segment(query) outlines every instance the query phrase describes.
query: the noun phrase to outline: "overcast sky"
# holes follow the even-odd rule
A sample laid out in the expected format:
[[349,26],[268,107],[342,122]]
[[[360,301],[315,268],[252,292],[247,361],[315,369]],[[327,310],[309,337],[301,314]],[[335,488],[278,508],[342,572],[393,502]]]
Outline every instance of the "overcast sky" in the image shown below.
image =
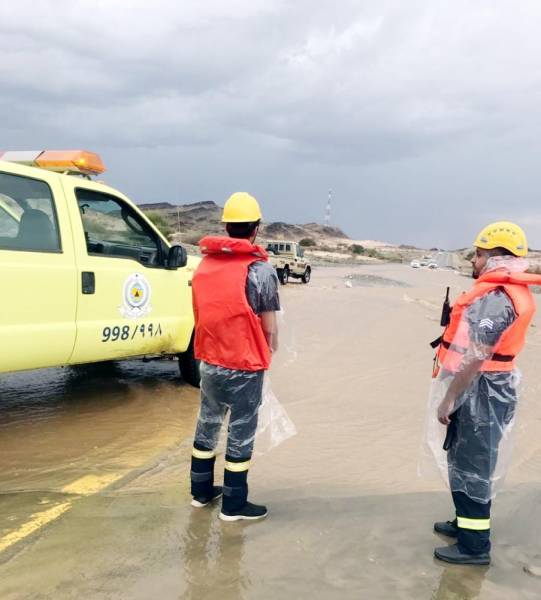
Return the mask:
[[332,222],[356,238],[445,247],[469,246],[477,230],[488,222],[505,218],[524,225],[533,247],[541,247],[541,3],[537,0],[334,0],[152,0],[20,0],[2,2],[0,9],[0,149],[84,148],[99,152],[108,168],[105,180],[139,202],[165,201],[182,203],[211,200],[221,203],[235,190],[250,191],[260,200],[266,219],[296,222],[323,221],[328,189],[333,189]]

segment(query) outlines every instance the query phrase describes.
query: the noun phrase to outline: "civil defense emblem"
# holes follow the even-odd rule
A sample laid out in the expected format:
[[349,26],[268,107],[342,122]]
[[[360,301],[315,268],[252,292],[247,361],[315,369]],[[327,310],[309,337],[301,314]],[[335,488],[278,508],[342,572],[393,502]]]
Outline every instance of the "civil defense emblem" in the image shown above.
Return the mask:
[[136,273],[128,277],[123,287],[123,300],[122,304],[119,308],[121,314],[127,318],[138,318],[148,315],[152,309],[150,302],[151,298],[151,287],[149,283],[142,274]]

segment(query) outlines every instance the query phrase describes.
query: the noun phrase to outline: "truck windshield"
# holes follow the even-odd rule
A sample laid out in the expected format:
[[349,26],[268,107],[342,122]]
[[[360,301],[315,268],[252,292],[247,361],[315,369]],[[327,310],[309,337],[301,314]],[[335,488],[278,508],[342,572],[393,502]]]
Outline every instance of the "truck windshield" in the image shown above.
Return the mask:
[[85,189],[77,189],[76,194],[84,229],[88,254],[122,258],[131,258],[150,266],[160,264],[162,254],[160,241],[154,233],[132,208],[120,200],[112,196]]

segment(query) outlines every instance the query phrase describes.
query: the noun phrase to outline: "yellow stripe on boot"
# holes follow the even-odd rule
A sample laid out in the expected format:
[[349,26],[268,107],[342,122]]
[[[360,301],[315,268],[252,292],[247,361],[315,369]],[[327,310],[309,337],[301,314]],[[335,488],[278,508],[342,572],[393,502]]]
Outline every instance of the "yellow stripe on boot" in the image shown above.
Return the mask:
[[250,464],[250,460],[247,461],[238,463],[227,461],[225,461],[225,469],[226,469],[232,472],[243,472],[249,470]]
[[474,519],[462,517],[457,516],[457,524],[459,528],[478,531],[490,530],[490,519]]
[[199,459],[210,459],[214,457],[216,452],[212,451],[205,451],[199,450],[194,447],[192,450],[192,456]]

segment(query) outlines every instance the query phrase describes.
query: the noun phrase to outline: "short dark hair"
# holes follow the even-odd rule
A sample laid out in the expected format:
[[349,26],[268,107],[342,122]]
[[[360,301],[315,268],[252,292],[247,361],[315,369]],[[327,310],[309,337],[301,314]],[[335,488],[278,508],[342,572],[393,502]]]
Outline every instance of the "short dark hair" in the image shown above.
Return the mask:
[[249,239],[254,233],[256,229],[259,225],[261,221],[257,221],[253,222],[231,223],[226,223],[226,229],[228,234],[231,238],[244,239]]
[[490,251],[490,256],[516,256],[514,253],[507,249],[502,247],[498,247],[493,249]]

